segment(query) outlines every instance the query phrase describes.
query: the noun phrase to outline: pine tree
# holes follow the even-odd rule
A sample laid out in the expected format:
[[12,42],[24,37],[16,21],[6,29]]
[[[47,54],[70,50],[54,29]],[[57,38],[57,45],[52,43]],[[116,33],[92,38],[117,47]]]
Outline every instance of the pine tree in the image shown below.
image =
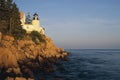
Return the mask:
[[5,16],[6,5],[4,4],[6,4],[5,0],[0,0],[0,18],[1,20],[5,20],[6,17]]
[[20,38],[24,36],[25,32],[26,31],[22,29],[20,19],[20,14],[19,9],[18,9],[16,4],[14,3],[13,3],[11,15],[11,28],[12,32],[11,30],[13,36],[17,38]]
[[1,8],[5,8],[6,7],[6,3],[5,0],[0,0],[0,6]]
[[7,16],[6,15],[8,14],[6,14],[8,10],[6,8],[6,1],[4,0],[0,0],[0,31],[2,32],[6,32],[8,23],[7,22]]
[[[19,37],[24,36],[21,34],[25,34],[25,31],[22,29],[20,19],[20,15],[19,10],[16,4],[12,2],[14,1],[12,0],[0,0],[0,27],[0,31],[2,32],[4,28],[5,31],[4,32],[14,36],[15,38],[16,36]],[[5,24],[3,25],[1,25],[1,24]]]
[[10,0],[7,0],[6,5],[7,8],[10,9],[12,8],[12,2],[14,1]]
[[[8,25],[7,27],[9,34],[11,34],[11,31],[12,31],[11,19],[12,19],[12,14],[11,13],[12,12],[12,6],[14,5],[12,4],[12,0],[8,0],[6,1],[6,8],[8,10],[6,14],[8,14],[6,16],[8,17],[7,21]],[[7,16],[8,15],[8,16]]]
[[28,14],[26,17],[26,22],[24,23],[28,24],[31,24],[31,20],[32,22],[29,11]]
[[12,23],[12,27],[17,28],[21,27],[20,16],[19,10],[16,5],[17,4],[13,3],[11,15]]

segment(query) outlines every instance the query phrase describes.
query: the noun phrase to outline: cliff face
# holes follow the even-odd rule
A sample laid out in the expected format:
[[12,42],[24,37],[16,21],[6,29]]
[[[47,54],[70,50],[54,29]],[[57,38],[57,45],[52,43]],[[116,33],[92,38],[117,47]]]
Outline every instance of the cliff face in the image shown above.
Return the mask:
[[[11,76],[11,74],[11,73],[15,75],[12,75],[12,76],[16,76],[19,75],[24,76],[24,75],[26,72],[29,73],[33,74],[32,73],[31,69],[38,68],[44,68],[40,66],[43,66],[46,61],[46,60],[50,62],[51,60],[51,58],[57,59],[59,58],[63,58],[68,55],[67,54],[64,50],[55,46],[52,41],[49,37],[44,37],[46,42],[45,43],[43,42],[39,42],[39,44],[37,44],[30,39],[16,40],[11,36],[5,35],[4,35],[0,33],[0,71],[1,69],[0,74],[3,74],[4,71],[6,73],[3,75],[7,75],[6,74]],[[27,77],[31,77],[29,74]]]

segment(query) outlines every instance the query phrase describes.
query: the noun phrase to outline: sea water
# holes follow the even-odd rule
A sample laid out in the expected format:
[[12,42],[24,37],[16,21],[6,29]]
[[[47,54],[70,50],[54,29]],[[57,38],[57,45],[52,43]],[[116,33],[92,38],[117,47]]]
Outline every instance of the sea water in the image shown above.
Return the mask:
[[61,69],[57,71],[57,70],[53,73],[48,74],[44,75],[45,80],[120,80],[120,49],[67,49],[66,51],[70,52],[70,55],[67,57],[70,58],[66,61],[62,61],[60,62],[62,66],[62,69]]

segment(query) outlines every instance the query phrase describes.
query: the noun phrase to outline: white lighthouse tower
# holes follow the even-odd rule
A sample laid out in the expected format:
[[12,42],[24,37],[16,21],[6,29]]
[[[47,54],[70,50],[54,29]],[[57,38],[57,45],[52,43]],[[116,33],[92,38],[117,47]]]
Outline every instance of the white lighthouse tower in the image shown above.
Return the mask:
[[40,20],[38,18],[38,14],[36,12],[33,16],[33,18],[32,23],[33,25],[37,30],[40,26]]

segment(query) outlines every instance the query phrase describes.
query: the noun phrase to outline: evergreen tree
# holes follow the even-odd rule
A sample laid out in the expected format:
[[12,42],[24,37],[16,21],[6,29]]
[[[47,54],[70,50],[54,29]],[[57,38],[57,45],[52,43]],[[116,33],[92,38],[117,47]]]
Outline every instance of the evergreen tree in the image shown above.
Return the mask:
[[28,24],[31,24],[31,20],[32,22],[29,11],[28,14],[26,17],[26,22],[24,23]]
[[4,0],[0,0],[0,31],[2,32],[6,32],[8,23],[7,22],[7,16],[6,15],[8,14],[6,14],[8,10],[6,8],[6,1]]
[[[3,30],[4,29],[5,29],[5,33],[7,33],[16,37],[16,36],[19,37],[24,36],[21,34],[25,34],[25,31],[22,29],[20,20],[20,16],[19,9],[18,9],[16,4],[12,2],[14,1],[11,0],[0,0],[0,28],[1,33]],[[1,24],[5,24],[3,25],[1,25]]]
[[6,4],[5,0],[0,0],[0,18],[1,20],[5,20],[6,18],[5,14],[6,10],[5,12],[6,8]]
[[5,8],[6,6],[6,1],[4,0],[0,0],[0,6],[1,8]]
[[11,0],[7,0],[6,5],[7,8],[10,9],[11,9],[13,4],[11,3],[14,1]]
[[16,5],[17,4],[13,3],[11,15],[12,25],[12,27],[17,28],[21,27],[20,16],[19,10]]
[[12,29],[11,31],[12,25],[11,25],[12,13],[11,15],[12,11],[12,7],[13,5],[12,0],[7,0],[6,3],[6,8],[8,11],[6,13],[8,26],[7,27],[9,33],[11,34],[11,33]]
[[17,38],[18,40],[18,38],[22,38],[26,32],[25,33],[25,29],[24,31],[21,26],[20,15],[19,9],[18,9],[16,4],[14,2],[12,8],[12,9],[10,23],[11,21],[11,28],[12,32],[11,30],[13,36]]

